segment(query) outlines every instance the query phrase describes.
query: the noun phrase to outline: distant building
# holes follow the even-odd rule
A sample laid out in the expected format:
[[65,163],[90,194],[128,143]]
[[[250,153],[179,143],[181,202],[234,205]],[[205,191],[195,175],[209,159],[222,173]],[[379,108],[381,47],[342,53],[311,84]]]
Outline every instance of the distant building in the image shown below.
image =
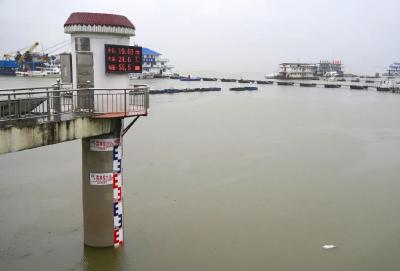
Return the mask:
[[320,61],[319,65],[318,63],[318,68],[317,75],[320,76],[330,75],[334,74],[338,76],[342,76],[344,74],[343,70],[343,66],[340,60],[334,60],[332,61]]
[[400,76],[400,63],[396,62],[392,64],[391,64],[388,69],[388,75],[391,76]]
[[143,47],[142,50],[142,57],[143,65],[142,69],[144,74],[152,75],[157,76],[166,76],[171,74],[171,71],[169,71],[173,68],[172,66],[167,64],[169,61],[168,59],[160,58],[161,54],[148,48]]
[[318,68],[316,64],[304,63],[281,63],[279,66],[279,70],[277,78],[280,79],[311,79],[315,77],[317,72]]

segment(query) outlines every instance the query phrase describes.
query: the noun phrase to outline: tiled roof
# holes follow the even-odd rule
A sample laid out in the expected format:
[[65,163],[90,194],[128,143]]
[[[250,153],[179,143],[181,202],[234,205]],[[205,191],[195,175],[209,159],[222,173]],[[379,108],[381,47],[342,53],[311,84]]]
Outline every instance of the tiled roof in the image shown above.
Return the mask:
[[127,17],[113,14],[97,13],[80,12],[76,12],[71,14],[63,26],[76,25],[92,25],[111,26],[124,27],[128,28],[135,29],[135,28],[131,21]]

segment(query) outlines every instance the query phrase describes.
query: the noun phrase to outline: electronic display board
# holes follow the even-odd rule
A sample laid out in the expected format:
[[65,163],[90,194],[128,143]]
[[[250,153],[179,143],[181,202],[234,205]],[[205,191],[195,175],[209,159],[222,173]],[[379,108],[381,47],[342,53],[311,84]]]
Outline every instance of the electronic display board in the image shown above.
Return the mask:
[[105,63],[106,73],[142,73],[142,47],[134,46],[113,45],[105,44]]

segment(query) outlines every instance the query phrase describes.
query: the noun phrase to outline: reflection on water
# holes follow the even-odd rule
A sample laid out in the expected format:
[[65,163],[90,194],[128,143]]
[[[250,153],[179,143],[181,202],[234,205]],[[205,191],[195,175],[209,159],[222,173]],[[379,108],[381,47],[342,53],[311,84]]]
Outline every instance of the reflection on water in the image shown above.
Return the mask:
[[123,269],[122,266],[124,254],[124,249],[121,247],[117,249],[111,248],[94,248],[86,246],[84,248],[84,255],[82,259],[82,269],[86,271],[109,270],[113,270],[117,271],[124,270],[129,270],[129,268]]
[[[400,270],[400,216],[397,211],[400,204],[400,121],[400,95],[367,91],[353,91],[345,88],[337,89],[261,86],[255,92],[233,93],[226,89],[237,84],[210,82],[208,86],[222,86],[221,93],[199,93],[151,96],[151,110],[148,118],[141,118],[124,138],[125,246],[119,250],[85,248],[82,243],[81,146],[78,141],[0,156],[0,270],[166,270],[170,271],[205,270],[302,270],[306,271],[345,270],[373,271],[378,270]],[[149,81],[157,87],[187,86],[172,80]],[[337,249],[327,252],[321,246],[327,243],[338,245]],[[193,86],[208,85],[191,82]]]

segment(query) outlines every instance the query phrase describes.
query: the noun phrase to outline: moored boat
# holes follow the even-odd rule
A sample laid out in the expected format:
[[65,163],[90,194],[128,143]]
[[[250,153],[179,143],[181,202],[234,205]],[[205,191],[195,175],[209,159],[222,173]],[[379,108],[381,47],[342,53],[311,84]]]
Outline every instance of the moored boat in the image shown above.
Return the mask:
[[325,84],[324,87],[327,88],[341,88],[341,85],[337,84]]
[[19,66],[17,62],[18,61],[10,60],[0,60],[0,75],[15,76],[15,73]]
[[221,82],[237,82],[237,79],[227,79],[223,78],[222,77]]
[[300,83],[300,87],[315,87],[318,85],[315,83]]
[[247,80],[241,79],[237,81],[240,83],[251,83],[254,81],[250,80]]
[[367,85],[366,88],[364,87],[366,86],[356,85],[350,85],[350,89],[360,90],[367,89],[368,87]]
[[293,86],[294,84],[294,82],[287,82],[283,81],[279,81],[278,80],[277,85],[286,86]]
[[219,79],[215,78],[211,78],[203,77],[202,80],[205,81],[216,81]]
[[258,87],[252,86],[248,86],[246,87],[234,87],[229,89],[229,90],[234,91],[251,91],[258,90]]
[[385,92],[392,91],[394,91],[392,90],[396,87],[394,87],[394,82],[392,80],[388,79],[389,80],[382,80],[377,88],[376,87],[377,91]]
[[181,77],[180,80],[181,81],[199,81],[202,79],[199,77],[195,77],[188,75],[190,76],[185,77]]
[[257,84],[273,84],[274,81],[256,81]]
[[34,70],[22,71],[17,71],[16,70],[15,75],[21,77],[46,77],[57,78],[61,76],[61,69],[59,65],[47,65],[43,67],[38,67]]

